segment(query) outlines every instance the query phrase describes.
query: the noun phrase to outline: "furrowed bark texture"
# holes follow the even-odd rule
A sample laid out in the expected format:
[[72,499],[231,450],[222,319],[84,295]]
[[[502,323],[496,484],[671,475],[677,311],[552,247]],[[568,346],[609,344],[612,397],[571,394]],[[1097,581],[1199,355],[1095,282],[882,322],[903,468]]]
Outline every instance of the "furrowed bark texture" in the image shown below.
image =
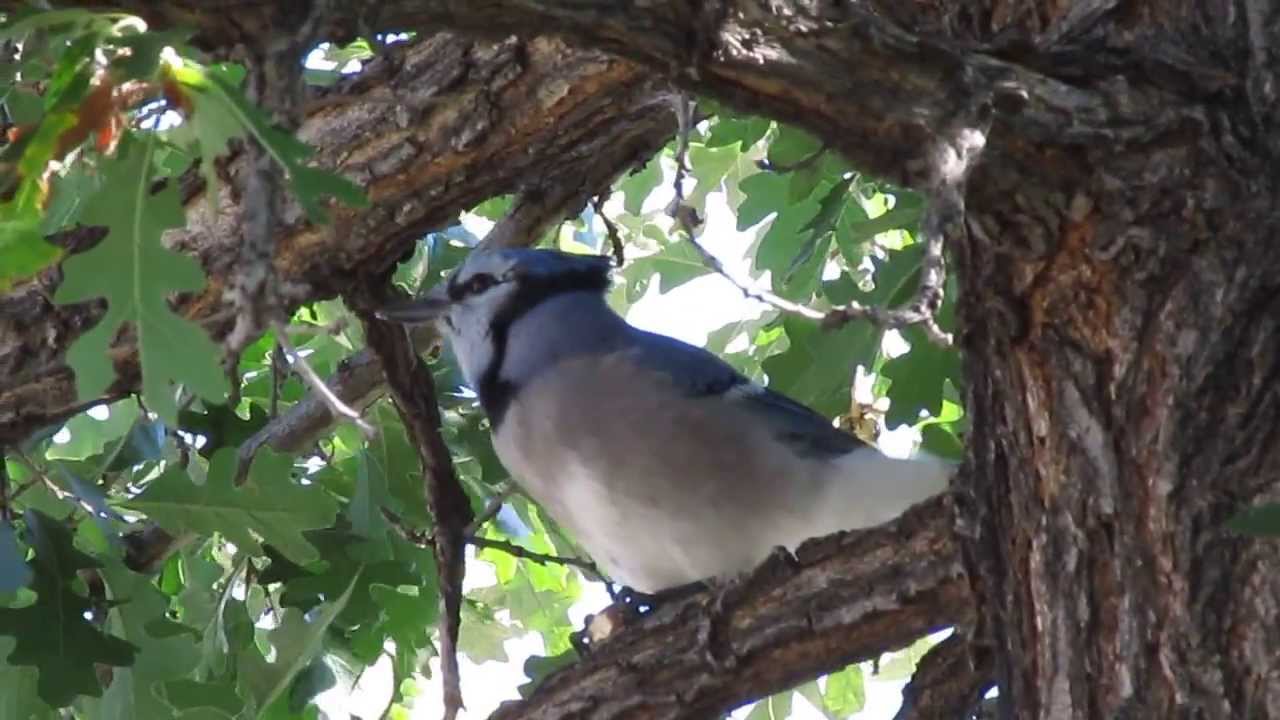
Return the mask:
[[777,554],[737,585],[727,585],[660,609],[636,627],[628,627],[603,642],[583,660],[547,678],[527,700],[504,704],[490,720],[645,718],[705,720],[760,697],[906,645],[922,635],[953,625],[971,624],[973,604],[952,535],[952,508],[947,498],[937,498],[910,510],[901,519],[880,528],[836,535],[805,543],[793,557]]
[[[362,275],[378,274],[405,256],[424,233],[450,224],[459,213],[487,198],[509,192],[589,195],[607,187],[612,178],[648,157],[670,137],[675,121],[662,98],[665,88],[630,63],[592,52],[572,51],[556,40],[480,42],[437,34],[408,47],[392,48],[360,75],[312,100],[299,136],[316,146],[319,165],[336,168],[366,188],[372,203],[369,208],[332,207],[333,224],[319,228],[308,223],[295,204],[281,218],[274,260],[282,298],[292,306],[341,293]],[[101,302],[55,307],[50,300],[61,278],[56,268],[0,298],[0,444],[17,442],[40,427],[68,416],[78,405],[71,369],[62,362],[66,347],[101,316]],[[179,312],[202,323],[219,339],[229,331],[234,316],[223,295],[241,237],[242,207],[225,182],[212,215],[199,182],[186,182],[188,228],[168,236],[174,247],[197,255],[210,276],[204,292],[180,299]],[[110,394],[119,395],[138,386],[137,354],[130,337],[122,337],[111,351],[119,379]],[[101,239],[101,233],[74,231],[54,239],[70,247],[86,247]],[[245,169],[237,157],[225,163],[232,179]]]

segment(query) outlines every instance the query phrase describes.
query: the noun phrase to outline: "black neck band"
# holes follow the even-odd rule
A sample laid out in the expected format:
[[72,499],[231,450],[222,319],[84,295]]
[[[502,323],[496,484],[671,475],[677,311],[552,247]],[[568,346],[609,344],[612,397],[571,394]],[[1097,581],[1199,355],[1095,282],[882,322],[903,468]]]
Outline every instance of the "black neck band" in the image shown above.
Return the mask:
[[501,377],[501,372],[506,353],[510,330],[515,321],[549,298],[566,293],[588,291],[602,294],[608,287],[609,281],[607,265],[599,269],[581,270],[546,276],[526,276],[515,279],[517,290],[491,320],[490,330],[493,350],[489,363],[479,380],[476,390],[494,432],[498,429],[518,389],[514,383]]

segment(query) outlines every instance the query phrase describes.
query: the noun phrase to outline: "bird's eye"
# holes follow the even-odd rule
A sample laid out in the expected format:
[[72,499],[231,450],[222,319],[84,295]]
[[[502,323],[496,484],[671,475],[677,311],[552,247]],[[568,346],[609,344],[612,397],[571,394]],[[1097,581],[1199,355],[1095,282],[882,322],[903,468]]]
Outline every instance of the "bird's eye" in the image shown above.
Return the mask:
[[465,290],[466,294],[478,294],[487,290],[495,284],[495,278],[491,275],[482,273],[476,275],[469,279],[465,285]]

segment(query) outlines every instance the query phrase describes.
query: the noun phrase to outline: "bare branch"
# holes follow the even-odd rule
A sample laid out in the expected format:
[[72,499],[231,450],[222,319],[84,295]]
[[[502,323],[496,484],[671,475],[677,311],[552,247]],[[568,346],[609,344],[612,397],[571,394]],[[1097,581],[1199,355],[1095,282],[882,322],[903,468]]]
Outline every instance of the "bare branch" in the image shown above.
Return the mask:
[[903,702],[894,720],[962,720],[968,718],[981,701],[984,693],[993,684],[994,670],[992,654],[989,649],[977,647],[966,638],[962,630],[958,630],[928,651],[918,664],[910,681],[903,690]]
[[378,287],[371,282],[348,297],[346,303],[362,315],[368,347],[377,355],[386,375],[389,390],[402,421],[420,457],[425,478],[427,499],[436,524],[433,546],[438,571],[443,621],[440,634],[440,650],[446,720],[453,720],[463,705],[456,648],[460,622],[463,575],[465,571],[464,546],[464,528],[474,519],[468,499],[457,478],[448,449],[441,434],[441,420],[433,377],[425,363],[415,352],[404,329],[397,325],[373,319],[372,310],[390,303],[395,293],[389,283]]
[[[287,314],[300,304],[341,293],[362,275],[390,267],[423,233],[451,224],[459,213],[493,195],[514,193],[523,198],[515,212],[522,218],[555,212],[563,195],[584,202],[622,172],[645,160],[669,138],[675,121],[660,100],[666,88],[630,63],[597,53],[574,51],[549,38],[526,43],[509,40],[492,45],[442,34],[423,33],[418,40],[394,46],[367,63],[363,72],[322,93],[351,100],[346,105],[328,107],[307,118],[297,135],[316,148],[315,166],[335,170],[374,192],[369,208],[332,207],[330,226],[313,226],[295,202],[288,201],[273,260]],[[99,319],[106,307],[99,302],[57,306],[50,301],[61,275],[51,273],[1,294],[0,334],[12,333],[0,349],[0,361],[12,382],[0,385],[0,444],[19,443],[34,430],[66,419],[85,403],[75,395],[74,375],[65,362],[65,348]],[[221,341],[236,323],[236,310],[227,298],[244,229],[243,194],[225,182],[217,198],[207,198],[198,171],[181,181],[188,228],[171,234],[172,248],[198,257],[210,278],[203,292],[180,296],[174,309]],[[118,377],[102,398],[122,396],[140,385],[140,369],[135,336],[123,334],[108,353]],[[50,239],[71,254],[84,251],[105,236],[105,228],[89,227],[60,233]],[[242,151],[219,163],[229,178],[243,177],[248,168]],[[384,102],[388,90],[405,97],[431,99],[424,103]],[[311,421],[323,429],[333,419],[323,406]],[[477,134],[464,146],[453,141],[464,126]],[[477,127],[473,110],[477,102],[488,108]],[[359,406],[358,396],[339,395],[350,405]]]
[[344,403],[328,386],[293,345],[288,336],[287,330],[278,321],[274,326],[278,342],[293,366],[312,388],[312,389],[322,397],[330,409],[335,415],[348,418],[369,438],[376,436],[376,431],[368,422],[363,419],[362,414]]
[[464,533],[469,537],[473,535],[499,512],[507,499],[515,492],[515,485],[507,481],[487,503],[485,507],[468,526],[464,529]]
[[770,291],[736,279],[727,270],[721,261],[704,248],[697,238],[697,227],[700,223],[693,208],[685,205],[681,181],[687,147],[687,123],[682,123],[682,135],[677,151],[677,172],[671,213],[699,254],[704,265],[727,279],[748,298],[763,302],[781,311],[820,321],[827,328],[838,327],[853,320],[866,320],[884,329],[899,329],[910,326],[919,326],[929,340],[943,347],[952,345],[952,336],[939,327],[936,315],[943,305],[946,276],[944,249],[949,237],[957,243],[965,232],[964,219],[964,184],[982,150],[990,120],[989,105],[977,102],[967,124],[961,125],[948,136],[938,140],[934,161],[934,173],[926,193],[928,206],[921,223],[920,236],[924,247],[918,288],[912,299],[900,307],[888,308],[852,302],[825,312],[783,298]]
[[854,319],[866,319],[885,328],[918,325],[930,340],[938,345],[950,346],[952,337],[938,326],[936,316],[943,304],[946,275],[944,251],[946,243],[963,241],[966,232],[964,194],[965,183],[984,147],[991,118],[989,100],[980,98],[952,129],[937,140],[933,160],[933,173],[926,191],[927,208],[921,223],[920,234],[924,245],[919,284],[913,298],[900,308],[889,309],[865,306],[855,303],[831,310],[823,321],[827,327],[837,327]]
[[593,647],[590,656],[550,676],[525,699],[501,706],[491,720],[548,720],[587,714],[596,719],[639,717],[668,720],[716,717],[735,707],[909,643],[926,634],[950,626],[966,627],[975,619],[975,608],[953,534],[953,511],[950,497],[940,496],[912,508],[894,522],[879,527],[812,540],[802,545],[794,555],[776,555],[751,574],[746,586],[731,582],[658,607],[649,615]]
[[778,173],[784,173],[793,172],[804,169],[812,165],[821,158],[829,149],[827,144],[823,143],[819,148],[808,155],[792,163],[785,164],[772,162],[765,158],[758,160],[756,164],[761,170]]
[[594,563],[574,557],[555,555],[540,553],[506,541],[474,535],[467,536],[467,542],[475,547],[500,551],[512,556],[532,561],[542,565],[555,564],[574,567],[589,575],[593,579],[603,582],[610,582]]
[[615,267],[621,268],[625,262],[625,256],[623,243],[619,235],[617,227],[604,211],[604,195],[597,195],[592,200],[593,207],[605,226],[608,237],[610,241]]

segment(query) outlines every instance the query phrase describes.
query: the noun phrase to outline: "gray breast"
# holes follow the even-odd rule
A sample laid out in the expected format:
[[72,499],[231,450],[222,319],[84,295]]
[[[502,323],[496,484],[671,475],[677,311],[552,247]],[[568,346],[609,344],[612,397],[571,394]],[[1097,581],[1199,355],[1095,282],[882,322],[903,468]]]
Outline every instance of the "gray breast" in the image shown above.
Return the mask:
[[639,590],[650,591],[746,569],[763,557],[773,545],[809,536],[812,529],[805,516],[821,486],[822,465],[782,450],[766,429],[716,396],[691,398],[676,390],[663,374],[635,368],[622,351],[601,356],[589,355],[567,360],[533,378],[515,398],[495,439],[499,456],[528,493],[574,535],[581,545],[618,580]]

